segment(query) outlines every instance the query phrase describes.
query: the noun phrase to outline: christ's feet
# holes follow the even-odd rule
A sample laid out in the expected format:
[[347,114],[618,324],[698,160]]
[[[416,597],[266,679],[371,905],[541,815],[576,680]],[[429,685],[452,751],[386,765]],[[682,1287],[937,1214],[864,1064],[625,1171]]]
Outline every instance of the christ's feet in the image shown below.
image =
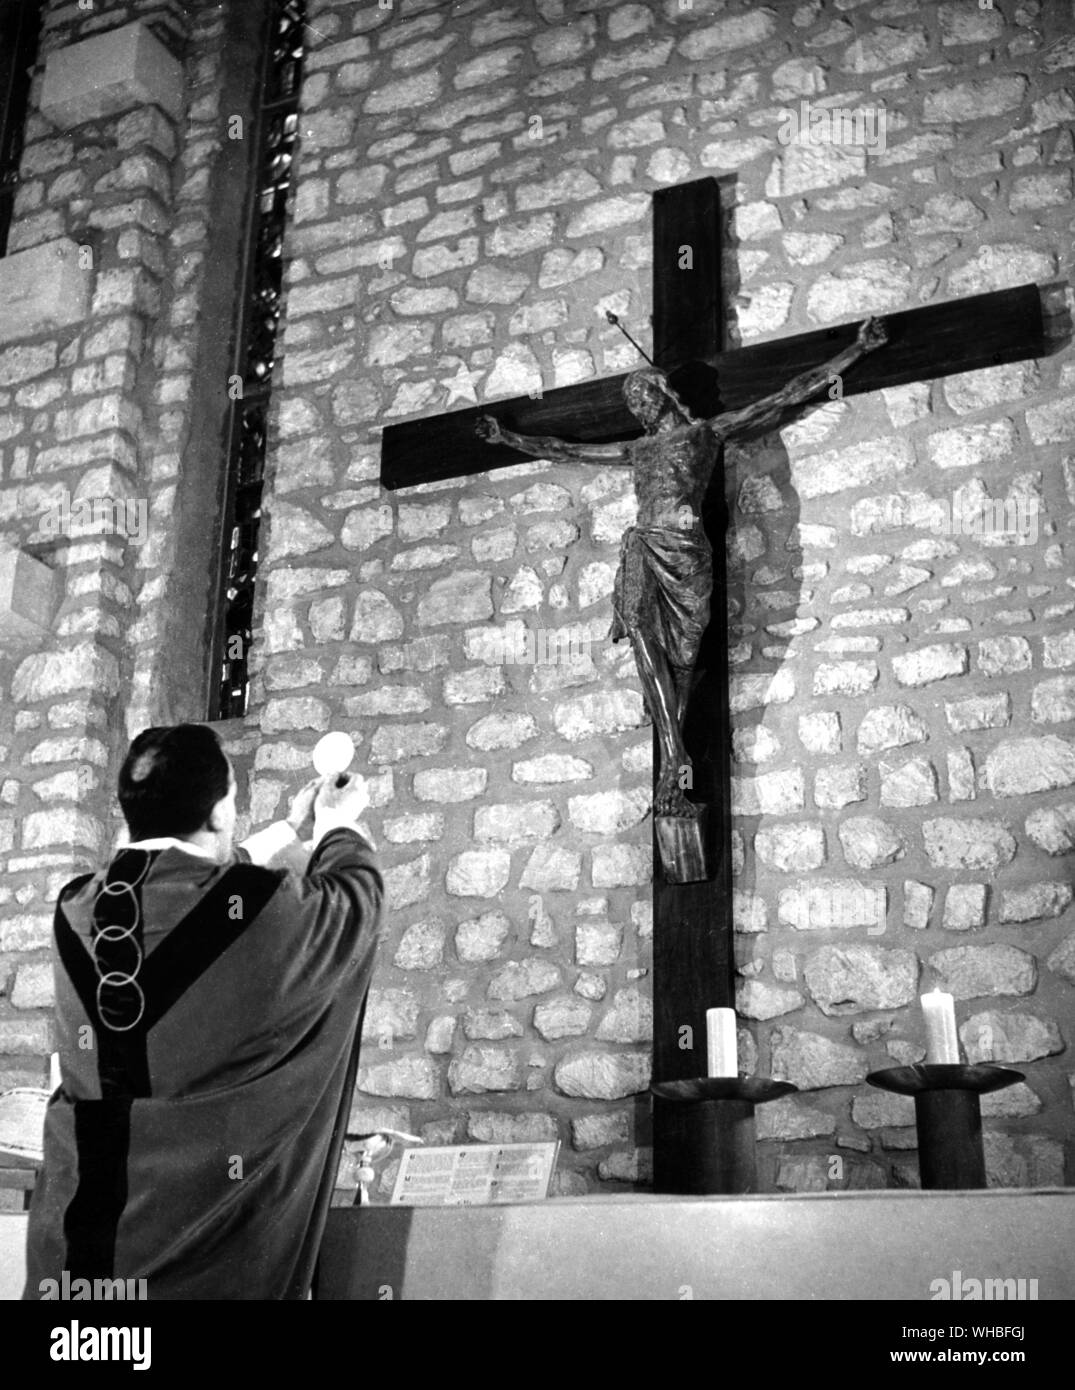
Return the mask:
[[662,818],[687,819],[698,819],[698,808],[687,799],[679,785],[675,774],[676,768],[667,773],[662,771],[658,779],[653,806],[655,816]]

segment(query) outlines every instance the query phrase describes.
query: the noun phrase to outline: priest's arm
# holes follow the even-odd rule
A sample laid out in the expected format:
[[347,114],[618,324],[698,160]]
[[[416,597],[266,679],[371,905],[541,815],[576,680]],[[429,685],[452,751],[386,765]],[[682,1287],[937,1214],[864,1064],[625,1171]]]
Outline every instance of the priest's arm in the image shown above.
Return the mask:
[[631,461],[626,443],[591,444],[587,443],[574,443],[551,437],[521,435],[501,425],[493,416],[486,414],[480,417],[476,427],[477,435],[490,443],[503,443],[520,452],[538,458],[564,462],[590,462],[608,465],[629,465]]
[[707,421],[714,432],[725,438],[749,432],[758,433],[778,423],[789,408],[806,403],[828,386],[846,370],[889,341],[883,319],[870,317],[860,325],[856,342],[824,364],[793,377],[782,389],[739,410],[726,412]]
[[[370,800],[364,779],[348,775],[340,787],[315,778],[295,797],[288,817],[247,838],[242,846],[246,858],[270,868],[294,871],[287,875],[286,891],[291,894],[289,947],[302,962],[303,986],[314,990],[338,988],[342,979],[371,956],[379,933],[384,887],[373,841],[359,819]],[[300,834],[313,814],[313,840],[304,844]]]

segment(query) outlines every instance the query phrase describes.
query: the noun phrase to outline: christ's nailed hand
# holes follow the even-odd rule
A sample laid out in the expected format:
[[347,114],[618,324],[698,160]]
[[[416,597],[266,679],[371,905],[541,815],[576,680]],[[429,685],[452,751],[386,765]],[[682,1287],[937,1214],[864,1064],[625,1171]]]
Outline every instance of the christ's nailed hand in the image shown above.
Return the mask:
[[888,336],[886,324],[882,318],[870,317],[863,321],[858,330],[858,343],[869,351],[882,346],[888,342]]
[[476,432],[479,437],[490,443],[498,443],[502,437],[498,421],[490,415],[482,414],[476,424]]
[[355,822],[370,805],[370,797],[365,778],[352,774],[336,774],[325,778],[314,804],[315,815],[322,811],[332,811],[334,818],[348,817]]

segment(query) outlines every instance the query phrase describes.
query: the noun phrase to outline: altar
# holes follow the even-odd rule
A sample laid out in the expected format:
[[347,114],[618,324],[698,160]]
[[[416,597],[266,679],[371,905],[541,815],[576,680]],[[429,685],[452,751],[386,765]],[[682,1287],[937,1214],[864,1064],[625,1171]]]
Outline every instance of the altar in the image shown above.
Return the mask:
[[[330,1212],[314,1297],[324,1301],[443,1300],[447,1301],[784,1300],[931,1300],[981,1298],[985,1301],[1054,1301],[1075,1299],[1075,1188],[962,1192],[883,1191],[695,1198],[643,1195],[559,1199],[507,1206],[410,1208],[382,1206],[335,1208]],[[22,1289],[26,1214],[0,1213],[0,1300],[18,1299]]]
[[338,1207],[330,1212],[314,1297],[323,1300],[786,1300],[928,1300],[974,1296],[974,1279],[984,1300],[1075,1298],[1075,1188],[952,1192],[882,1191],[723,1197],[632,1196],[560,1199],[501,1207]]

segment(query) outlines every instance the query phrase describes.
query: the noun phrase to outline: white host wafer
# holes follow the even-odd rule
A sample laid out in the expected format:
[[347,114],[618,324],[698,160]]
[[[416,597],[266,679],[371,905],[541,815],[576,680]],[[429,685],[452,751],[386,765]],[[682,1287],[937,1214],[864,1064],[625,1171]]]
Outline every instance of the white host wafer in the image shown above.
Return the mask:
[[343,732],[335,731],[326,734],[321,738],[315,747],[312,758],[314,768],[318,775],[323,777],[344,772],[350,765],[355,755],[355,746],[350,736]]

